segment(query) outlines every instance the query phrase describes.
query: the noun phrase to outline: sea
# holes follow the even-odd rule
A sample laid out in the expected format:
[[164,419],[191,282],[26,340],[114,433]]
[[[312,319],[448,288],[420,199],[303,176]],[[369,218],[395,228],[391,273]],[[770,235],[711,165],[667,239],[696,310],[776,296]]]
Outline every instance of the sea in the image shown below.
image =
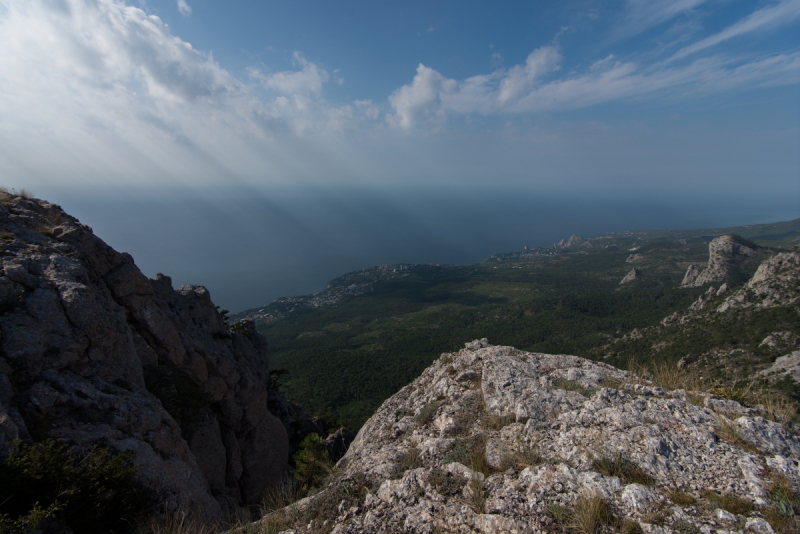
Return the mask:
[[524,246],[548,246],[573,234],[585,237],[634,229],[716,228],[790,220],[800,217],[800,199],[795,191],[753,195],[710,191],[704,194],[687,192],[572,190],[476,185],[371,187],[177,188],[154,191],[116,188],[54,191],[46,198],[93,228],[95,234],[117,250],[131,253],[140,269],[152,279],[158,272],[171,276],[174,288],[187,283],[207,286],[214,302],[232,313],[265,305],[280,297],[314,293],[325,288],[326,282],[343,274],[375,265],[401,263],[444,264],[474,264],[498,253],[522,250]]

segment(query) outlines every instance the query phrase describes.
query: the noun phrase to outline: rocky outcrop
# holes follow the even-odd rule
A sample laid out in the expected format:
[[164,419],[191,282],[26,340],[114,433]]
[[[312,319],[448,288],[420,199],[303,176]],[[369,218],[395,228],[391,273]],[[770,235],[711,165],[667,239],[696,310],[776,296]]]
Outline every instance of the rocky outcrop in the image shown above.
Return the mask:
[[561,239],[558,243],[554,244],[554,248],[562,249],[576,247],[581,246],[587,243],[587,240],[574,234],[567,239]]
[[158,275],[154,281],[141,274],[130,255],[117,252],[93,234],[92,230],[51,203],[3,193],[0,206],[0,238],[3,246],[0,279],[0,438],[5,445],[16,439],[37,441],[52,436],[84,450],[98,443],[120,450],[134,450],[140,481],[156,490],[164,510],[188,510],[212,520],[223,520],[241,504],[258,502],[264,490],[280,482],[287,468],[288,440],[282,423],[268,411],[269,378],[266,340],[255,331],[252,321],[228,325],[202,286],[186,285],[174,290],[169,277]]
[[642,275],[641,271],[635,268],[632,268],[619,283],[621,285],[627,284],[641,277]]
[[[386,401],[363,427],[339,465],[339,477],[318,495],[297,505],[309,510],[329,500],[331,513],[295,531],[317,528],[337,533],[376,532],[559,532],[571,525],[560,522],[594,502],[606,507],[616,524],[629,532],[773,531],[761,513],[771,505],[770,480],[780,476],[796,489],[800,483],[800,438],[737,403],[707,397],[696,405],[684,390],[668,391],[646,385],[614,367],[572,356],[527,353],[510,347],[496,347],[483,340],[470,343],[458,353],[445,354],[410,384]],[[732,513],[718,508],[713,499],[724,497],[743,505]],[[355,486],[365,488],[360,494],[351,490]]]
[[733,270],[738,266],[742,259],[755,257],[759,254],[755,246],[736,235],[730,234],[715,238],[709,244],[709,261],[701,273],[695,265],[690,265],[680,287],[699,287],[709,283],[719,282],[728,280]]

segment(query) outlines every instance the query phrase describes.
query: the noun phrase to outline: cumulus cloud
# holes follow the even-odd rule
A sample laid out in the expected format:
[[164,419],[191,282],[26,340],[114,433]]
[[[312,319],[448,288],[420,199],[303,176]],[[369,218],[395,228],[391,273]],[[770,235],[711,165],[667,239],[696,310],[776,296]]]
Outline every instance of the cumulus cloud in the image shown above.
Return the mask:
[[446,78],[434,70],[420,63],[417,69],[417,73],[411,83],[403,86],[393,92],[389,97],[389,102],[395,111],[394,115],[387,116],[387,120],[390,124],[408,129],[415,123],[425,120],[434,120],[440,123],[444,118],[444,113],[441,107],[441,96],[456,89],[457,81]]
[[[573,71],[559,78],[555,75],[563,58],[557,46],[545,46],[533,51],[522,64],[471,77],[460,81],[449,79],[434,69],[420,65],[411,84],[402,86],[388,98],[395,111],[388,119],[389,124],[407,129],[434,119],[440,120],[450,113],[468,114],[511,114],[576,109],[614,100],[664,94],[672,98],[704,95],[739,88],[800,83],[800,51],[762,57],[719,55],[700,57],[686,64],[675,66],[670,61],[641,65],[634,61],[620,59],[612,54],[594,63],[582,72]],[[720,32],[686,47],[670,58],[686,57],[735,36],[800,18],[800,0],[786,0],[778,4],[763,8]],[[673,12],[665,3],[648,3],[652,12],[649,20],[659,20]],[[694,4],[687,1],[674,8],[686,10]],[[655,4],[659,5],[660,15],[655,14]]]
[[185,16],[189,16],[191,14],[192,10],[192,9],[185,0],[177,0],[177,2],[178,8],[181,14]]

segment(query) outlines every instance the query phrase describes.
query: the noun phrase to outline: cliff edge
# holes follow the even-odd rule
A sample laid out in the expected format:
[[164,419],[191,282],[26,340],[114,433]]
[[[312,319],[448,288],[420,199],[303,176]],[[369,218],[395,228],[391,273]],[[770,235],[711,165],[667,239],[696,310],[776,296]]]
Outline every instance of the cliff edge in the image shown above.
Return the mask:
[[255,331],[252,321],[229,325],[213,304],[208,291],[203,286],[185,285],[173,290],[170,278],[159,274],[154,281],[141,274],[130,255],[113,250],[87,227],[52,203],[3,192],[0,197],[0,242],[3,251],[0,278],[0,458],[8,453],[13,440],[36,441],[54,437],[83,451],[99,444],[121,451],[134,451],[140,481],[155,491],[162,511],[183,510],[212,521],[226,520],[243,504],[259,502],[265,489],[279,485],[286,470],[289,447],[285,425],[268,411],[269,377],[266,340]]

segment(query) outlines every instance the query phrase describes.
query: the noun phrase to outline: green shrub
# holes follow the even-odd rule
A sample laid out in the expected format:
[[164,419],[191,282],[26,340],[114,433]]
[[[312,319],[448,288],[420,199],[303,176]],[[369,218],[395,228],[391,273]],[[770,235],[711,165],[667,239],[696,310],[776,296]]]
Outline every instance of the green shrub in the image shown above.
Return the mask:
[[81,454],[59,441],[50,439],[29,445],[16,442],[4,464],[0,466],[0,533],[7,534],[27,531],[46,518],[71,528],[73,532],[96,533],[125,530],[153,504],[153,494],[136,481],[137,467],[131,463],[132,452],[118,453],[107,447],[96,446],[86,453]]
[[311,433],[306,436],[300,444],[300,450],[293,457],[295,464],[295,470],[294,475],[302,487],[307,490],[316,486],[328,475],[331,473],[333,466],[324,443],[317,434]]

